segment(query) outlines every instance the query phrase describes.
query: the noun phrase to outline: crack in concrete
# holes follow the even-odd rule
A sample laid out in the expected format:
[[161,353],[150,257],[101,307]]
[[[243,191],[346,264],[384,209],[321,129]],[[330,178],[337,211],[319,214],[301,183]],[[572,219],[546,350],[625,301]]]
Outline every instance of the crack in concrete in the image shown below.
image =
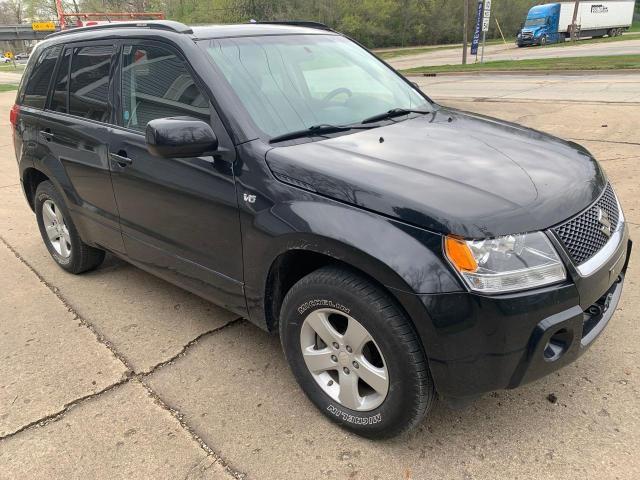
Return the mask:
[[217,460],[212,456],[207,455],[204,459],[200,460],[193,465],[186,473],[183,480],[193,480],[200,479],[204,478],[204,474],[210,469],[214,466],[218,464]]
[[159,406],[170,413],[179,423],[182,427],[190,435],[192,439],[196,441],[205,452],[224,468],[224,470],[237,480],[245,480],[248,478],[246,473],[240,471],[235,469],[218,453],[209,446],[184,419],[184,415],[177,409],[172,407],[157,394],[150,386],[145,383],[141,375],[137,379],[156,403]]
[[624,145],[640,146],[640,143],[636,142],[617,141],[611,140],[594,139],[574,138],[569,138],[570,140],[583,141],[587,141],[603,143],[619,144]]
[[544,115],[553,115],[558,113],[564,109],[565,107],[561,105],[560,107],[556,109],[551,111],[534,113],[523,115],[519,117],[518,117],[512,122],[515,123],[522,123],[527,118],[532,117],[532,118]]
[[67,413],[76,406],[86,401],[99,396],[129,382],[132,377],[126,376],[124,378],[98,391],[78,398],[68,403],[64,404],[63,408],[58,411],[31,422],[10,433],[0,436],[0,441],[6,440],[34,427],[43,427],[62,418]]
[[182,357],[203,338],[227,328],[235,324],[243,321],[243,319],[239,317],[238,319],[232,320],[221,326],[207,331],[200,334],[184,345],[180,351],[168,359],[161,362],[155,365],[148,370],[143,372],[136,373],[134,377],[141,378],[148,377],[158,370],[169,364],[173,364],[178,358]]
[[631,155],[633,156],[625,156],[609,158],[600,158],[599,157],[598,162],[607,162],[619,160],[623,160],[640,158],[636,155]]

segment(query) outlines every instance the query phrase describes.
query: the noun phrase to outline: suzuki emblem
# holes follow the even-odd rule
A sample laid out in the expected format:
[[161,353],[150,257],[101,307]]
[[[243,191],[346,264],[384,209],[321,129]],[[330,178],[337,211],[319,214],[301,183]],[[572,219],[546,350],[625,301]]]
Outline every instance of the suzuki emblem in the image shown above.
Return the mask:
[[607,238],[611,237],[612,233],[612,228],[611,221],[606,211],[599,207],[598,210],[598,221],[601,225],[600,230]]

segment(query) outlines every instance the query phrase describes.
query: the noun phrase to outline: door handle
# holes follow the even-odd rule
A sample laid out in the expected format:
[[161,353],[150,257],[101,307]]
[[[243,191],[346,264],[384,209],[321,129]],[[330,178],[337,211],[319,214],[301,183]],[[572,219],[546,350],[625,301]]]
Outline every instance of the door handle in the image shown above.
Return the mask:
[[110,158],[121,167],[125,167],[133,163],[132,159],[126,156],[126,152],[120,151],[119,150],[118,154],[112,153],[110,153]]
[[40,133],[47,142],[50,142],[54,137],[54,135],[48,127],[47,129],[41,130]]

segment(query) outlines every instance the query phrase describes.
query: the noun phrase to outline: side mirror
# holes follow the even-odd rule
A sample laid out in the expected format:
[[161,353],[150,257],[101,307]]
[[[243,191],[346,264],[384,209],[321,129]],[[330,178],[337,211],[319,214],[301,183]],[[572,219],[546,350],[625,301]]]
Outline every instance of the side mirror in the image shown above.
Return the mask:
[[148,123],[146,129],[146,139],[147,149],[153,156],[168,158],[184,158],[202,156],[218,149],[218,140],[210,125],[204,121],[189,117],[168,117],[153,120]]

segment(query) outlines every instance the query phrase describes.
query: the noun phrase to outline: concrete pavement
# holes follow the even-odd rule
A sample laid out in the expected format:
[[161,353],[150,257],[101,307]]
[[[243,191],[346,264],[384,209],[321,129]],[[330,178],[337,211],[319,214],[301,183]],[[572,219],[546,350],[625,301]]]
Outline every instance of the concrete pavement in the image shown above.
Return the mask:
[[[347,433],[327,421],[302,394],[283,360],[278,340],[211,304],[110,257],[98,271],[75,277],[64,272],[50,260],[40,238],[35,221],[20,192],[7,122],[14,91],[0,95],[0,202],[0,391],[0,478],[144,478],[361,479],[638,478],[640,474],[640,361],[636,313],[640,305],[640,256],[632,257],[624,296],[613,321],[590,351],[569,367],[523,388],[489,394],[462,411],[452,411],[439,404],[417,431],[393,440],[373,443]],[[607,89],[592,78],[579,78],[566,89],[564,77],[523,78],[485,77],[420,79],[422,88],[444,104],[520,122],[585,144],[601,161],[622,200],[633,238],[640,238],[640,106],[633,92],[637,78],[629,77],[628,93],[619,93],[620,85]],[[558,400],[553,404],[547,398],[552,392]]]
[[[514,44],[498,44],[486,46],[484,60],[488,61],[533,59],[542,58],[559,58],[589,56],[624,55],[640,54],[640,37],[629,40],[610,42],[590,42],[585,40],[575,45],[568,45],[560,47],[549,47],[545,48],[537,47],[519,48]],[[400,70],[424,66],[430,66],[461,63],[462,47],[450,49],[440,49],[417,54],[393,58],[386,60],[395,68]],[[473,62],[474,58],[470,56],[470,62]]]

